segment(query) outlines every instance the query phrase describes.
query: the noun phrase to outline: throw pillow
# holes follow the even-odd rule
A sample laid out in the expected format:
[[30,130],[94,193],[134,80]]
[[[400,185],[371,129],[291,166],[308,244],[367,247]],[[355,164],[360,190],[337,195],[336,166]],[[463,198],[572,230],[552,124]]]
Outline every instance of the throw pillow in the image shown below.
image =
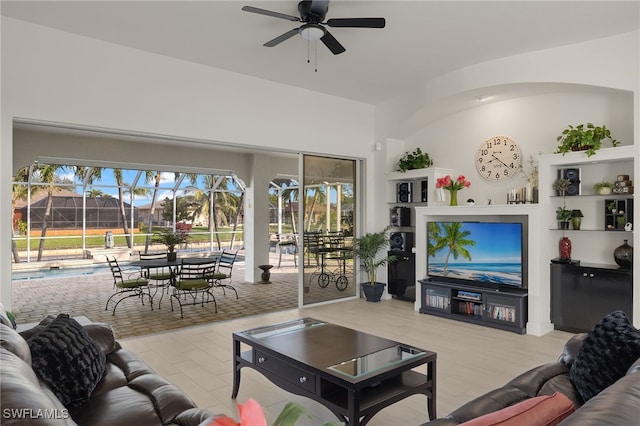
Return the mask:
[[587,334],[570,369],[570,378],[576,389],[585,402],[624,376],[628,369],[640,356],[640,331],[633,326],[624,312],[619,310],[608,314],[599,321]]
[[65,314],[60,314],[42,330],[28,340],[32,358],[32,367],[38,378],[49,387],[62,404],[69,408],[78,406],[88,401],[92,391],[102,378],[106,370],[106,357],[95,342],[90,338],[79,323]]
[[496,425],[505,426],[554,426],[558,424],[572,413],[574,412],[574,404],[562,393],[556,392],[552,395],[545,395],[527,399],[519,403],[505,408],[501,410],[484,415],[463,423],[459,426],[492,426]]

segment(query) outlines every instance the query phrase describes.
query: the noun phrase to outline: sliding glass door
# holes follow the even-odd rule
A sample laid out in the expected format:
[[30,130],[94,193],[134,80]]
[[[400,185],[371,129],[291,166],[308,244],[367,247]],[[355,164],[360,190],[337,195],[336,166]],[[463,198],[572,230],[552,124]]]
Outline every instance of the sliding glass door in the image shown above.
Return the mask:
[[356,296],[355,271],[352,250],[352,240],[356,226],[357,210],[357,160],[306,155],[302,156],[302,190],[300,198],[303,213],[301,217],[302,269],[303,290],[301,302],[305,305]]

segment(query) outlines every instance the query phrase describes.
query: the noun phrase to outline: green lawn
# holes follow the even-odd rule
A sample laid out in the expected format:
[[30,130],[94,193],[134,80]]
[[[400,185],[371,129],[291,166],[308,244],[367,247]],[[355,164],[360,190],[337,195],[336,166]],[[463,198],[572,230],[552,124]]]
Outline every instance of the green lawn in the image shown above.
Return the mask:
[[[45,249],[61,249],[82,248],[82,236],[63,236],[47,237],[45,240]],[[191,234],[190,243],[206,243],[210,241],[210,237],[206,228],[193,228]],[[86,237],[86,248],[105,247],[105,237],[100,235],[91,235]],[[220,241],[226,242],[231,240],[232,232],[232,227],[219,228]],[[122,235],[114,234],[114,243],[116,247],[126,247],[126,238]],[[17,250],[26,250],[27,246],[27,242],[25,237],[17,237],[16,242]],[[134,245],[145,245],[146,236],[143,234],[134,236]],[[38,249],[39,238],[31,237],[31,250]],[[243,240],[243,235],[242,228],[239,227],[235,239],[236,243]],[[217,241],[214,234],[214,245]]]

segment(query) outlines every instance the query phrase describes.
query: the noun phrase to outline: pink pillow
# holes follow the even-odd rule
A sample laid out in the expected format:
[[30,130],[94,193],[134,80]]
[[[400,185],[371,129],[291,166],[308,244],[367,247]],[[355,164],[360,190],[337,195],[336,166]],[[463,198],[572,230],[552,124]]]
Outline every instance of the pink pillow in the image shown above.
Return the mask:
[[574,412],[574,405],[563,393],[556,392],[552,395],[545,395],[532,398],[523,401],[519,403],[505,408],[476,418],[461,424],[460,426],[491,426],[495,425],[506,426],[555,426],[567,417]]

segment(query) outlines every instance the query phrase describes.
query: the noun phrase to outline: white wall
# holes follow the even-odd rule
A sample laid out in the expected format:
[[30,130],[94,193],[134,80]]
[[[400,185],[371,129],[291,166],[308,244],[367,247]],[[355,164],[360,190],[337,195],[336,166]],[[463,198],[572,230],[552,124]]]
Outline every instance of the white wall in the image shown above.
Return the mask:
[[[633,145],[633,97],[631,92],[603,92],[595,93],[558,93],[520,98],[489,104],[448,116],[423,128],[405,140],[405,150],[410,151],[418,147],[430,154],[438,167],[449,168],[467,177],[472,183],[471,187],[460,192],[461,199],[474,198],[478,203],[490,198],[499,204],[506,204],[506,193],[510,189],[525,185],[524,175],[518,175],[501,182],[489,182],[476,171],[475,160],[476,149],[488,138],[500,135],[508,136],[520,144],[525,170],[529,169],[527,162],[531,156],[555,152],[557,145],[556,138],[568,124],[574,125],[591,121],[598,125],[604,124],[611,129],[613,137],[625,145]],[[604,142],[604,146],[610,146],[608,142]]]
[[207,141],[327,154],[340,154],[355,157],[361,156],[362,147],[373,144],[373,106],[290,87],[87,38],[8,18],[2,16],[2,112],[0,202],[5,207],[0,214],[0,300],[10,306],[11,278],[10,224],[10,196],[12,169],[12,119],[17,118],[164,135]]

